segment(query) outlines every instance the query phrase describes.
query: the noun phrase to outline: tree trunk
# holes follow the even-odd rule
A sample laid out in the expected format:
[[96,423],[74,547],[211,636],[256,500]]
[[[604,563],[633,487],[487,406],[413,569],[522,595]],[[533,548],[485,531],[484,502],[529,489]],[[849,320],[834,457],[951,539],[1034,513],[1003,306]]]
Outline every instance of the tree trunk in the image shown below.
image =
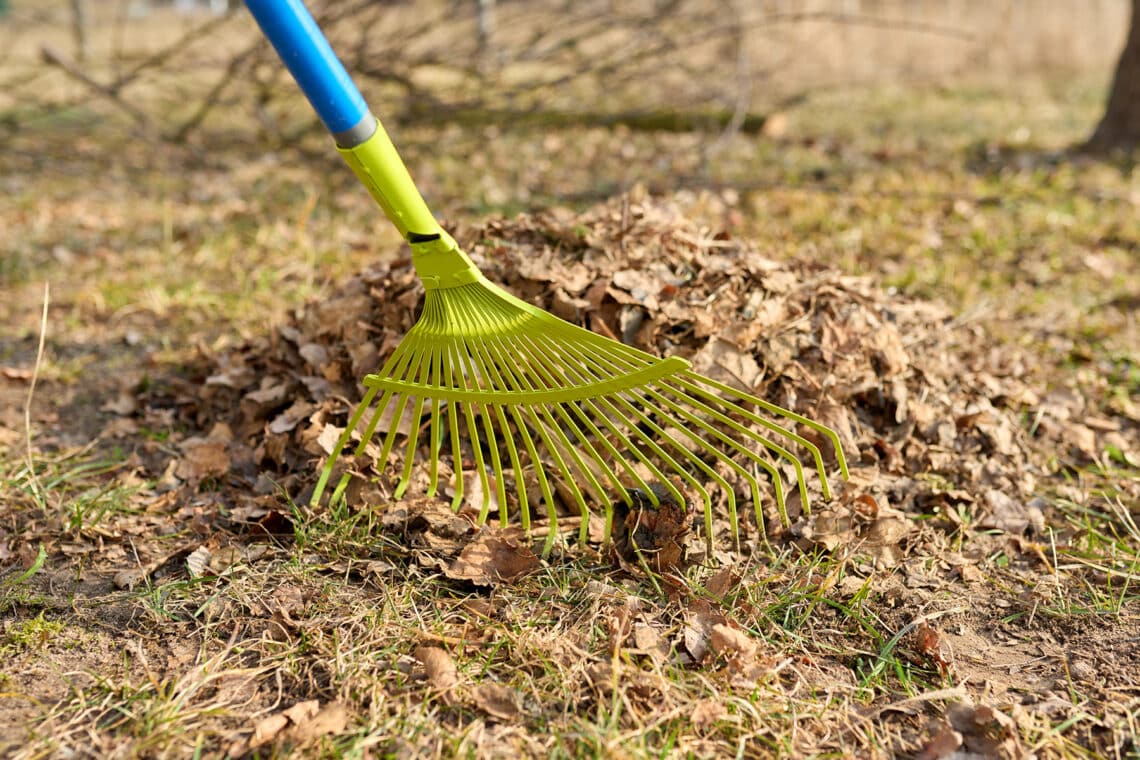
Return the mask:
[[72,20],[72,31],[75,44],[75,60],[82,63],[86,61],[88,49],[88,33],[89,21],[86,0],[71,0]]
[[1105,149],[1117,147],[1131,148],[1140,145],[1140,0],[1131,0],[1132,14],[1129,34],[1118,63],[1104,115],[1092,136],[1088,139],[1088,147],[1095,149]]

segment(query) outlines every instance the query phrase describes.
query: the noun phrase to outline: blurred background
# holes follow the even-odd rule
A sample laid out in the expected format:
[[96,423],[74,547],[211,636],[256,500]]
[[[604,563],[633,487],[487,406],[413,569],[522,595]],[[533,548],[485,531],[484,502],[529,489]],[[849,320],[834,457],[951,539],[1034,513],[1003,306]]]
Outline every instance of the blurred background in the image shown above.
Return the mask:
[[[562,205],[577,209],[636,188],[675,199],[712,226],[756,238],[772,255],[816,258],[858,273],[871,273],[911,293],[970,305],[997,284],[1021,285],[1035,265],[1054,272],[1055,240],[1044,246],[1031,230],[1057,209],[1025,203],[1043,186],[1068,194],[1081,185],[1094,239],[1125,240],[1136,194],[1127,154],[1091,164],[1076,153],[1100,123],[1129,25],[1130,0],[420,0],[313,2],[313,10],[376,112],[385,122],[432,206],[452,225]],[[115,268],[102,267],[78,297],[88,314],[125,320],[142,311],[170,321],[172,331],[224,314],[241,333],[381,255],[393,255],[400,242],[344,169],[315,117],[239,3],[222,0],[79,0],[48,2],[0,0],[0,184],[8,206],[0,248],[0,285],[20,286],[113,253]],[[1122,113],[1123,144],[1140,132],[1140,120]],[[982,261],[998,269],[992,279],[960,276]],[[32,329],[34,312],[3,315]],[[963,203],[985,215],[984,223],[962,213]]]
[[[631,128],[682,129],[695,127],[755,130],[772,111],[827,92],[890,85],[937,88],[965,84],[1027,86],[1027,82],[1085,76],[1103,86],[1124,41],[1129,19],[1128,0],[642,0],[638,2],[541,0],[364,1],[313,4],[317,17],[383,117],[397,123],[539,125],[627,123]],[[72,119],[87,125],[120,117],[152,138],[175,142],[254,130],[260,138],[289,142],[314,121],[236,1],[220,0],[77,0],[31,4],[5,0],[0,37],[4,77],[0,104],[7,133],[43,127],[53,120]]]

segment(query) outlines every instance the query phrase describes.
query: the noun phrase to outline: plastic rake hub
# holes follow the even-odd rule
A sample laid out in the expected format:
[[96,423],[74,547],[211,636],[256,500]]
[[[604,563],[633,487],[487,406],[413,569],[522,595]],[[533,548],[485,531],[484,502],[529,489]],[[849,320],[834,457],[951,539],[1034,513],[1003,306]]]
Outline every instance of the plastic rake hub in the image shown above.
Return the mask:
[[[792,467],[803,511],[810,510],[803,462],[789,446],[809,453],[826,500],[831,495],[820,447],[795,432],[789,423],[803,425],[831,441],[844,479],[849,475],[837,434],[826,426],[694,372],[686,360],[675,357],[662,359],[580,328],[529,305],[481,278],[469,285],[427,290],[423,313],[382,368],[363,380],[367,389],[325,465],[311,501],[319,503],[336,462],[363,422],[355,454],[362,455],[384,419],[388,421],[377,461],[379,470],[401,446],[403,465],[394,496],[401,499],[412,483],[417,450],[427,446],[428,497],[441,487],[440,462],[447,450],[455,471],[452,506],[457,511],[465,501],[462,461],[472,461],[482,492],[478,522],[483,525],[496,503],[502,524],[508,524],[510,497],[515,497],[522,529],[529,531],[533,500],[520,473],[533,472],[550,524],[545,552],[557,536],[557,492],[582,515],[578,538],[585,543],[592,503],[604,509],[606,542],[612,533],[615,498],[632,505],[630,489],[637,488],[657,504],[652,483],[662,486],[680,505],[687,502],[677,484],[684,484],[703,505],[704,529],[710,548],[714,529],[713,496],[706,484],[715,484],[724,495],[734,544],[738,545],[740,518],[735,490],[723,474],[730,470],[747,484],[758,526],[764,527],[762,478],[770,482],[782,522],[788,523],[785,486],[777,464],[782,459]],[[352,476],[344,473],[330,499],[340,501]],[[401,442],[400,420],[411,433]]]

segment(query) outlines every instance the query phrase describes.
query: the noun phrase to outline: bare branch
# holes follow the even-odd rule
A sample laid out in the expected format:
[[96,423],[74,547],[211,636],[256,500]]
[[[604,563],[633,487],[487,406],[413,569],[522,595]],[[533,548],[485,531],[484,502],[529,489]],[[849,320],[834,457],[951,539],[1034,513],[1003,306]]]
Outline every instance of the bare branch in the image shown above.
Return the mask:
[[118,108],[132,117],[139,126],[149,133],[151,125],[150,117],[144,112],[121,97],[116,89],[95,80],[89,76],[74,63],[68,60],[57,51],[48,45],[44,45],[40,48],[42,61],[57,68],[73,79],[112,103]]

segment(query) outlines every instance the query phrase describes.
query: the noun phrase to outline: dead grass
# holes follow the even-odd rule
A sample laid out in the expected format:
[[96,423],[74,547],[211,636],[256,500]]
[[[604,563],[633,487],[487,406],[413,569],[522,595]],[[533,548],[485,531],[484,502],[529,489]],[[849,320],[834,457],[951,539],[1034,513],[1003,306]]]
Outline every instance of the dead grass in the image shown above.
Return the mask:
[[[925,541],[895,566],[882,566],[858,546],[803,550],[788,542],[724,568],[697,564],[673,585],[615,568],[584,552],[557,556],[514,583],[480,587],[446,577],[450,556],[378,527],[379,516],[366,510],[336,513],[299,507],[271,481],[240,490],[207,475],[191,491],[169,489],[186,437],[209,434],[213,419],[191,430],[176,409],[138,411],[138,398],[251,337],[264,336],[365,265],[396,250],[393,235],[336,166],[224,153],[198,168],[177,154],[111,159],[116,137],[94,133],[69,152],[69,170],[45,169],[41,159],[64,145],[43,134],[12,156],[0,251],[0,320],[12,327],[0,340],[0,646],[0,748],[15,756],[181,757],[198,755],[315,756],[911,756],[956,733],[967,749],[994,756],[1127,757],[1137,752],[1140,535],[1136,526],[1137,328],[1137,188],[1130,168],[1060,154],[1096,117],[1095,87],[1024,90],[879,91],[823,97],[795,113],[780,140],[731,138],[702,161],[707,135],[634,135],[619,128],[561,133],[419,131],[402,134],[426,190],[454,221],[568,199],[581,204],[644,181],[653,190],[673,189],[691,217],[752,240],[770,258],[820,261],[876,278],[910,296],[946,301],[995,346],[1030,353],[1050,392],[1080,394],[1098,425],[1118,424],[1121,439],[1085,457],[1064,446],[1047,451],[1038,493],[1051,520],[1032,539],[991,529],[931,527],[933,514],[907,514]],[[22,403],[34,362],[43,279],[52,281],[53,303],[33,425],[32,465],[47,497],[37,499],[23,454]],[[206,553],[209,572],[191,573],[191,556]]]

